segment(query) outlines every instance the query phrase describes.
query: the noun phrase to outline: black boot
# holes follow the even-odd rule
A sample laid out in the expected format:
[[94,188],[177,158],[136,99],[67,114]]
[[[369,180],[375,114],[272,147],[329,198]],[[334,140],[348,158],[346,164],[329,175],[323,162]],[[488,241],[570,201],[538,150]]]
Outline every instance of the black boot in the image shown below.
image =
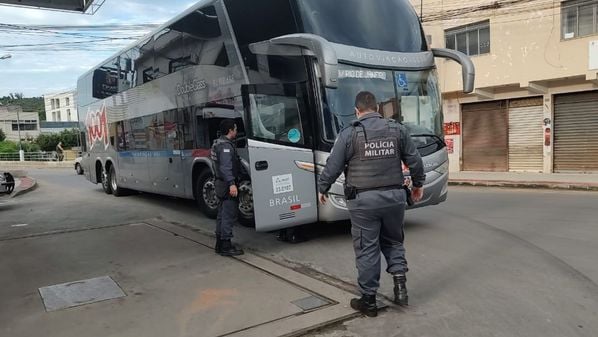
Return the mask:
[[243,250],[238,248],[231,243],[231,240],[220,240],[221,244],[220,246],[220,250],[219,254],[223,256],[236,256],[244,254]]
[[220,254],[222,251],[222,245],[221,240],[219,236],[216,236],[215,252],[216,254]]
[[362,295],[362,297],[358,299],[356,298],[352,299],[350,303],[351,307],[356,310],[369,317],[376,317],[378,312],[376,301],[376,295]]
[[394,302],[401,306],[408,306],[408,297],[406,285],[406,275],[403,273],[393,274],[394,288],[394,296],[395,294]]

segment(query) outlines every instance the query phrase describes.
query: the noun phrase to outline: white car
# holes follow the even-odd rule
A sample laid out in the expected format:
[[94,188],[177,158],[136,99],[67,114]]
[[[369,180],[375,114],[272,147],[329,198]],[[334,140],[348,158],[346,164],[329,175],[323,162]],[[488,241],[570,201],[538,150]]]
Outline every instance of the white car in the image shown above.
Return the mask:
[[75,159],[74,166],[75,170],[78,175],[83,175],[84,173],[83,167],[82,167],[81,163],[83,158],[82,157],[78,157]]

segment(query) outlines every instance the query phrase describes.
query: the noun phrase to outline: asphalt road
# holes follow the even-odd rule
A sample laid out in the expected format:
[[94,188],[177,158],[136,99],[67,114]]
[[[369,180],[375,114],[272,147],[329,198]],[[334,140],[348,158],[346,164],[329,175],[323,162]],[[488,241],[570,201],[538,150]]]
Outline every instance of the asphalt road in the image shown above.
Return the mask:
[[[451,187],[448,201],[441,205],[408,212],[406,223],[407,249],[410,271],[408,278],[411,306],[407,309],[391,308],[376,319],[359,318],[309,335],[326,337],[389,336],[598,336],[598,219],[598,192],[582,192]],[[29,175],[39,180],[37,190],[10,201],[0,200],[0,240],[60,230],[128,223],[159,217],[168,221],[186,224],[208,231],[213,231],[214,221],[202,217],[191,201],[145,194],[139,194],[118,198],[104,194],[99,185],[92,185],[72,170],[31,170]],[[355,267],[348,224],[317,224],[306,228],[310,241],[294,245],[277,241],[273,233],[258,233],[246,228],[236,228],[236,240],[245,248],[280,261],[318,271],[343,286],[352,287],[355,283]],[[390,278],[383,274],[380,295],[391,297],[392,292]]]

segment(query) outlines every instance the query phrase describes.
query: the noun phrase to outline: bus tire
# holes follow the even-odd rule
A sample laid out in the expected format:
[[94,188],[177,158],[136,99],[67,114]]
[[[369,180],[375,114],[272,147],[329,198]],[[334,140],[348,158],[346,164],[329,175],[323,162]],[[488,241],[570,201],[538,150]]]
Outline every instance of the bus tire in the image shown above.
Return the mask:
[[253,204],[253,196],[252,191],[251,182],[247,180],[248,181],[242,181],[239,185],[239,209],[238,218],[239,222],[242,226],[251,228],[255,227],[254,211]]
[[79,175],[83,175],[84,172],[83,169],[79,163],[78,163],[76,164],[75,165],[75,169],[77,174]]
[[127,190],[123,188],[118,186],[116,171],[113,164],[110,167],[109,174],[108,179],[109,177],[110,186],[113,195],[116,197],[124,196],[127,192]]
[[196,181],[195,187],[195,191],[196,201],[200,209],[208,218],[215,219],[218,213],[218,204],[219,202],[216,194],[214,182],[214,178],[210,170],[206,169],[200,173]]
[[112,189],[110,185],[110,180],[109,173],[107,173],[105,168],[103,166],[101,170],[101,175],[100,180],[101,178],[101,184],[103,189],[106,194],[112,194]]

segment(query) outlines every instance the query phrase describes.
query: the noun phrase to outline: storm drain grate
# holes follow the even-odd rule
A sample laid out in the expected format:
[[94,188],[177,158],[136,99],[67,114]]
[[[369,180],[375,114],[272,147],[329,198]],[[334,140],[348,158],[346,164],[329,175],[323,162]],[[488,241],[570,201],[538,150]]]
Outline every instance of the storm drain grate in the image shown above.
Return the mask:
[[126,295],[118,285],[108,276],[101,277],[78,281],[61,284],[40,288],[39,291],[46,309],[49,312],[93,303],[116,298],[125,297]]
[[307,311],[311,310],[330,304],[330,302],[324,300],[318,297],[314,296],[310,296],[305,298],[290,302],[301,308],[303,311]]

